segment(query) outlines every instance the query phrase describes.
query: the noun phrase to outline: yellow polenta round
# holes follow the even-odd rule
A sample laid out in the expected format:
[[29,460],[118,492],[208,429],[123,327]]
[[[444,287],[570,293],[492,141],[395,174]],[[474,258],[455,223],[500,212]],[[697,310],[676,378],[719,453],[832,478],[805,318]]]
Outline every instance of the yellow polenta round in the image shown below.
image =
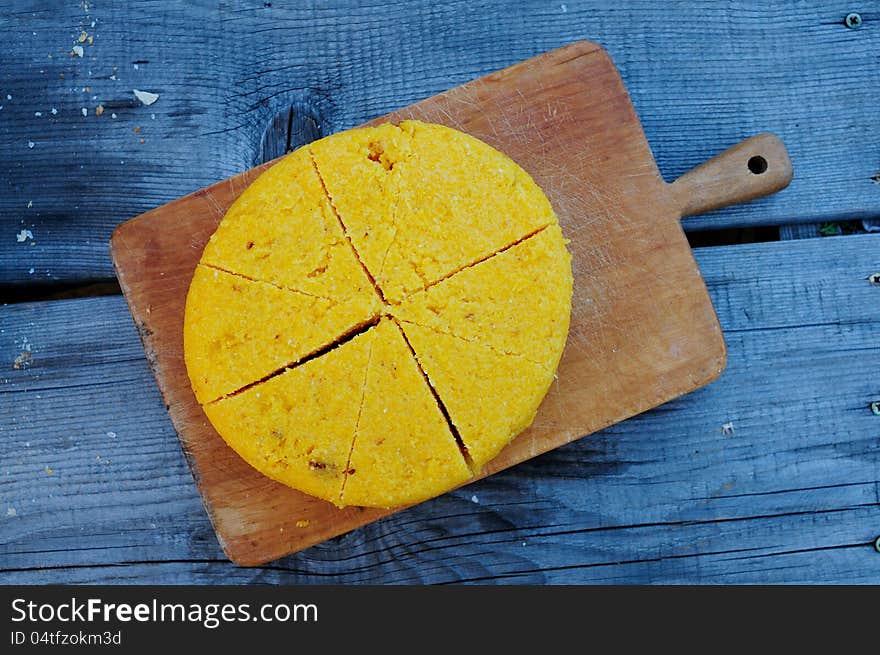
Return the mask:
[[270,478],[340,506],[398,507],[427,499],[468,481],[530,424],[553,379],[568,333],[572,288],[570,254],[549,201],[527,173],[508,157],[467,134],[439,125],[408,121],[338,133],[295,151],[264,172],[233,204],[207,245],[189,288],[184,324],[185,359],[194,393],[217,432],[243,459]]

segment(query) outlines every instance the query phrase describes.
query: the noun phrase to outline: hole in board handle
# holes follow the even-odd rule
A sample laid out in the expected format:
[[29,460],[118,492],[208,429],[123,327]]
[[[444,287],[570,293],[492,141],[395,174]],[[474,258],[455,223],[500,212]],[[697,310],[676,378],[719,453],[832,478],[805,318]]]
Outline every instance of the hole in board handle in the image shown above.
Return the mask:
[[767,160],[763,157],[759,155],[749,158],[747,165],[750,172],[757,175],[762,174],[767,171],[768,165]]

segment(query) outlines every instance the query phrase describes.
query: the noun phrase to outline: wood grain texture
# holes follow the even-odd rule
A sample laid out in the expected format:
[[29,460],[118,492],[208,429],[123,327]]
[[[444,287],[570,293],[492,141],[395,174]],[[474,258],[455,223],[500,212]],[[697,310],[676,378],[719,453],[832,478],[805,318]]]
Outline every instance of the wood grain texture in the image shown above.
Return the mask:
[[[716,378],[724,366],[724,345],[717,320],[679,221],[680,187],[662,182],[623,84],[607,54],[592,42],[579,42],[540,56],[423,101],[375,121],[417,119],[445,124],[470,134],[505,152],[535,178],[555,209],[573,257],[574,295],[567,345],[554,382],[533,424],[482,470],[486,476],[688,392]],[[143,215],[116,228],[110,244],[116,271],[206,507],[225,551],[235,562],[251,565],[272,560],[374,520],[387,512],[350,507],[341,509],[261,476],[229,449],[206,419],[191,390],[183,356],[183,317],[187,290],[204,245],[231,204],[257,173],[252,170]],[[761,176],[752,175],[736,150],[708,165],[726,170],[743,198],[776,189]],[[684,188],[701,189],[699,181],[685,182]],[[187,241],[179,239],[180,226],[191,236]],[[785,149],[776,141],[777,161]]]
[[[476,483],[258,569],[229,564],[216,542],[122,298],[110,297],[0,307],[0,441],[0,583],[442,583],[468,581],[491,583],[764,583],[785,582],[880,583],[880,557],[869,543],[880,533],[880,421],[867,406],[880,398],[879,289],[865,279],[880,267],[880,234],[703,249],[695,252],[729,343],[729,366],[716,383],[646,413]],[[29,366],[13,370],[10,363],[27,345],[32,353]]]
[[[880,133],[876,128],[880,73],[875,54],[880,48],[879,13],[862,6],[863,29],[847,30],[842,18],[854,8],[849,1],[787,3],[706,0],[686,3],[575,1],[560,3],[465,0],[409,2],[267,3],[255,0],[160,5],[153,2],[97,3],[86,13],[77,2],[28,2],[1,0],[3,47],[0,59],[0,283],[108,280],[114,277],[105,246],[113,228],[124,220],[261,162],[263,132],[274,117],[296,106],[313,118],[321,135],[338,131],[550,49],[584,38],[602,42],[619,66],[665,178],[671,180],[725,148],[763,130],[779,134],[789,146],[798,175],[792,187],[777,196],[683,222],[687,229],[870,217],[880,214],[880,186],[870,181],[879,169]],[[82,59],[69,56],[71,48],[83,28],[95,38]],[[159,92],[159,102],[143,107],[130,92],[135,88]],[[31,229],[36,246],[14,240],[21,229]]]
[[780,240],[790,240],[808,238],[818,238],[821,236],[820,232],[821,224],[811,223],[803,223],[799,224],[787,225],[780,226],[779,231]]

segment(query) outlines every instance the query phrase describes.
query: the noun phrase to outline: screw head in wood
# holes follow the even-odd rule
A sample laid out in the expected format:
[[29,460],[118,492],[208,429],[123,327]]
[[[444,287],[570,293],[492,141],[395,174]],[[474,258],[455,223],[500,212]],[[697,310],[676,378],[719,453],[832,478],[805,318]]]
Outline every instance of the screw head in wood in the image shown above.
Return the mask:
[[844,24],[850,29],[860,29],[863,23],[862,18],[859,13],[850,13],[845,17]]
[[880,536],[879,536],[875,539],[874,543],[874,547],[877,552],[880,553]]

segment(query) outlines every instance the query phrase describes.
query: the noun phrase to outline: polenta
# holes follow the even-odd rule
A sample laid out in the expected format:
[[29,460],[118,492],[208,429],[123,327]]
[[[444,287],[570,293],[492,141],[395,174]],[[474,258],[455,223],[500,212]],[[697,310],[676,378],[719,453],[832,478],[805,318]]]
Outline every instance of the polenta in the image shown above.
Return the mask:
[[469,135],[442,125],[408,121],[341,132],[299,149],[265,171],[232,205],[205,248],[190,285],[184,320],[184,355],[194,393],[217,432],[246,461],[269,478],[341,506],[400,507],[432,497],[470,480],[532,421],[554,378],[568,331],[572,289],[571,259],[550,202],[528,174],[507,156]]
[[319,350],[326,345],[328,337],[337,337],[355,330],[371,320],[379,305],[371,296],[365,295],[339,302],[279,288],[264,282],[255,281],[202,265],[198,265],[189,289],[184,331],[184,353],[191,382],[198,401],[204,404],[236,391]]
[[321,356],[289,369],[263,383],[250,387],[239,393],[204,405],[205,413],[217,430],[243,459],[269,477],[321,498],[338,499],[341,492],[357,422],[367,363],[375,333],[370,329]]
[[432,497],[468,480],[472,474],[442,413],[399,328],[393,321],[384,317],[376,328],[369,361],[358,423],[353,443],[341,500],[344,505],[376,505],[390,507],[413,503]]
[[478,470],[497,455],[513,438],[532,423],[539,405],[554,378],[555,366],[537,363],[520,356],[503,354],[478,342],[473,342],[410,323],[403,323],[402,327],[421,367],[444,404],[474,467]]
[[410,296],[392,310],[395,316],[403,320],[422,325],[469,340],[481,342],[499,351],[522,356],[555,369],[568,332],[572,286],[570,258],[558,225],[554,223],[533,236],[422,291]]

